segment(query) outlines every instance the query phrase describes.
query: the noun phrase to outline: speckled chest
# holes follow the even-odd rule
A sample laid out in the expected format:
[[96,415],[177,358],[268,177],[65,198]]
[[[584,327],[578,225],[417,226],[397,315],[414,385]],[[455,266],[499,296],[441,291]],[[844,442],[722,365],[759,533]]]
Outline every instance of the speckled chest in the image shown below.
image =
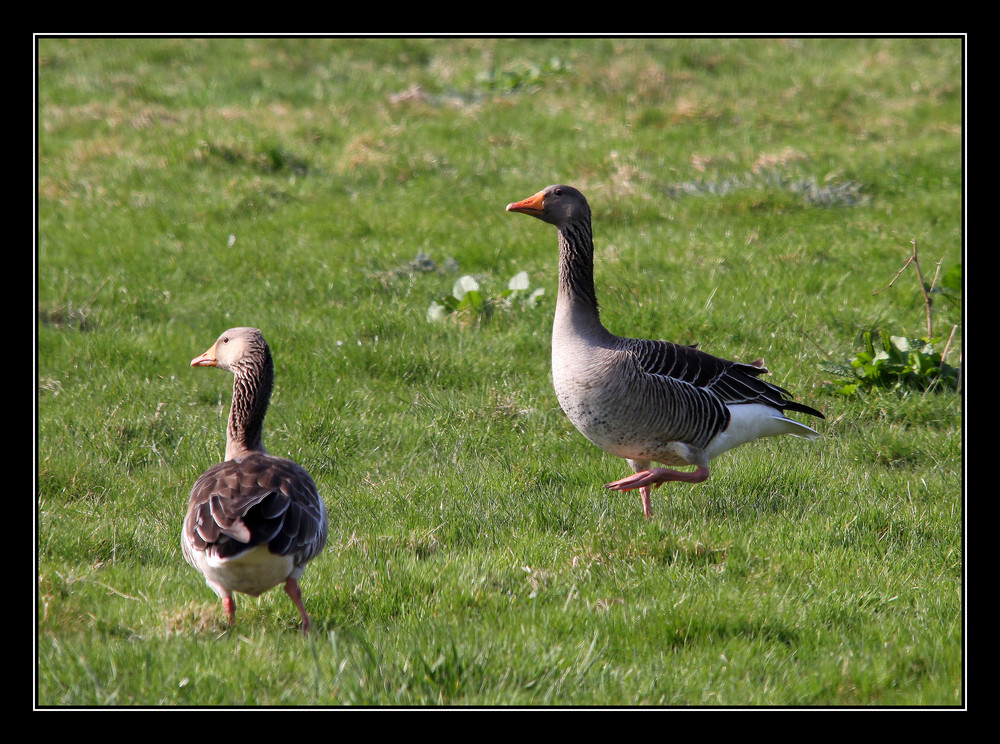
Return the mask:
[[568,355],[565,345],[559,353],[553,352],[553,385],[561,407],[571,422],[588,440],[610,454],[629,459],[654,461],[669,465],[682,465],[691,462],[692,451],[688,445],[677,440],[647,404],[642,393],[623,385],[623,372],[603,360],[599,364],[581,348],[576,355]]

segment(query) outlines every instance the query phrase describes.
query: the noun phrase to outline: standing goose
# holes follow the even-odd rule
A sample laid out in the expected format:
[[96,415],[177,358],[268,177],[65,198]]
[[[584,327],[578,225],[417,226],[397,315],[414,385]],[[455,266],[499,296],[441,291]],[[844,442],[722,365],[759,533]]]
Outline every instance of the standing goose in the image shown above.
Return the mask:
[[306,633],[311,625],[297,585],[307,563],[323,549],[328,534],[325,506],[310,475],[293,460],[268,455],[262,441],[263,422],[273,388],[274,368],[269,346],[257,328],[238,327],[225,331],[210,349],[190,362],[192,367],[213,366],[234,373],[233,401],[228,421],[225,461],[208,469],[193,485],[182,533],[182,550],[186,561],[204,575],[206,583],[221,598],[230,623],[235,621],[234,591],[257,596],[280,583],[298,609]]
[[[569,419],[584,436],[604,451],[627,460],[635,474],[605,485],[610,489],[624,491],[640,488],[645,517],[651,518],[651,488],[668,481],[701,482],[709,477],[708,461],[728,450],[761,437],[789,434],[812,439],[820,436],[814,429],[782,415],[786,409],[824,418],[819,411],[791,400],[788,391],[757,378],[768,371],[760,360],[749,364],[725,360],[688,346],[663,341],[626,338],[613,335],[601,324],[594,285],[591,211],[585,198],[576,188],[554,184],[521,201],[507,205],[506,210],[531,215],[557,227],[559,248],[559,279],[552,340],[552,376],[557,399]],[[667,465],[695,465],[694,472],[649,466],[653,461]]]

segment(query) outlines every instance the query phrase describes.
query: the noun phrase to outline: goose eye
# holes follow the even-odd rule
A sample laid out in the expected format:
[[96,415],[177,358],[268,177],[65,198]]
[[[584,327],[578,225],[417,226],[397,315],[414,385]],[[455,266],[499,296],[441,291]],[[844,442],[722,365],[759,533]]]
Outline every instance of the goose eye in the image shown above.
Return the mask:
[[562,195],[562,191],[561,189],[557,189],[553,192],[555,196],[560,196]]

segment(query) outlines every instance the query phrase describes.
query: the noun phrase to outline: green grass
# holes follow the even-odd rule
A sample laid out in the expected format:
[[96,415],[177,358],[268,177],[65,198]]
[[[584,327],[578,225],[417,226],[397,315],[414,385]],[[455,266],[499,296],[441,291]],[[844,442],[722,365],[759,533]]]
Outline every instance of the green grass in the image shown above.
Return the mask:
[[[962,403],[957,393],[833,395],[819,363],[853,358],[865,329],[917,337],[923,330],[923,297],[907,277],[877,297],[919,241],[925,274],[941,258],[943,272],[962,262],[962,42],[954,39],[658,40],[39,39],[38,43],[37,466],[37,704],[42,705],[628,705],[963,706]],[[827,414],[818,443],[788,438],[756,442],[717,460],[707,483],[654,491],[654,519],[645,521],[637,496],[602,489],[628,467],[582,440],[558,408],[549,379],[549,332],[555,293],[556,232],[503,207],[555,181],[581,187],[594,208],[598,293],[605,323],[613,332],[692,343],[731,359],[765,357],[774,381]],[[188,363],[235,324],[262,327],[275,355],[278,379],[264,434],[269,451],[299,460],[316,478],[330,511],[330,543],[301,580],[316,632],[303,639],[295,609],[280,590],[238,602],[237,625],[227,629],[219,601],[180,556],[179,531],[190,486],[222,453],[231,379]],[[428,323],[426,308],[468,273],[493,297],[521,270],[546,291],[536,307]],[[934,310],[940,335],[959,325],[948,363],[958,365],[962,306],[940,303]],[[422,252],[435,267],[411,265]]]

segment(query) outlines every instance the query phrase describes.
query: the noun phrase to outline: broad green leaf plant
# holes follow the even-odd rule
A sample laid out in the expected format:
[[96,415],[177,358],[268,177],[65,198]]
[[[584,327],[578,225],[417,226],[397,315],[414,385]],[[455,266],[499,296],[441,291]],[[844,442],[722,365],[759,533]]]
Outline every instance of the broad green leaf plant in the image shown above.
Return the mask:
[[506,289],[500,292],[498,296],[492,299],[485,297],[477,280],[469,275],[463,275],[455,281],[450,295],[446,295],[432,302],[426,313],[427,320],[433,322],[439,321],[451,315],[467,320],[481,321],[490,317],[496,309],[508,310],[516,302],[525,308],[533,309],[544,292],[544,287],[531,290],[529,277],[526,271],[521,271],[510,279]]
[[938,352],[935,347],[943,339],[933,335],[932,297],[936,295],[952,300],[959,294],[961,285],[961,272],[957,267],[947,272],[941,284],[937,283],[940,261],[931,284],[926,283],[920,270],[916,241],[912,241],[913,252],[890,283],[875,295],[889,288],[910,264],[914,266],[925,301],[926,334],[918,338],[890,334],[877,330],[867,330],[862,335],[863,349],[847,364],[824,362],[820,367],[840,378],[837,382],[828,384],[829,388],[842,395],[852,395],[861,390],[874,388],[927,391],[934,390],[958,390],[961,379],[961,354],[957,369],[945,361],[958,327],[954,325],[942,352]]

